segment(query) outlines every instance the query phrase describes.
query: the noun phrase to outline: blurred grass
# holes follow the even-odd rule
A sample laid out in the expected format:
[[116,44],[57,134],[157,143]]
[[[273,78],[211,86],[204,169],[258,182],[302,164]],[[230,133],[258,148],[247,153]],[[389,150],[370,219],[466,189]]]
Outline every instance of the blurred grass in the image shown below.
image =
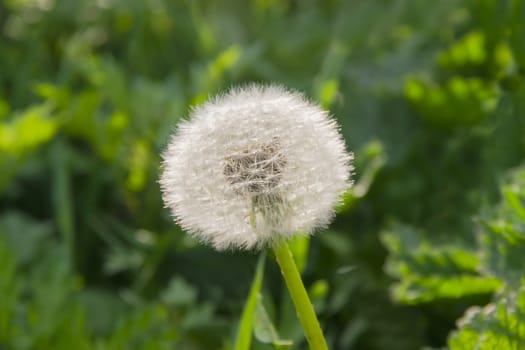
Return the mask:
[[[524,338],[506,336],[521,328],[500,324],[509,304],[520,310],[523,272],[515,267],[523,248],[523,187],[520,178],[525,152],[525,0],[390,1],[386,0],[275,1],[55,0],[4,0],[0,4],[0,349],[231,349],[256,266],[256,254],[219,254],[193,241],[175,225],[162,205],[158,186],[159,154],[177,123],[191,107],[233,84],[251,81],[280,83],[305,92],[337,117],[349,149],[356,153],[356,186],[347,193],[333,226],[309,240],[293,243],[305,278],[332,349],[411,349],[444,347],[457,321],[470,306],[491,303],[502,310],[499,315],[479,315],[464,321],[448,343],[454,349],[466,349],[474,344],[484,349],[494,342],[518,349]],[[296,317],[275,265],[267,264],[258,307],[280,338],[294,340],[293,350],[306,348]],[[254,335],[252,349],[270,349]],[[519,322],[519,313],[506,318]]]

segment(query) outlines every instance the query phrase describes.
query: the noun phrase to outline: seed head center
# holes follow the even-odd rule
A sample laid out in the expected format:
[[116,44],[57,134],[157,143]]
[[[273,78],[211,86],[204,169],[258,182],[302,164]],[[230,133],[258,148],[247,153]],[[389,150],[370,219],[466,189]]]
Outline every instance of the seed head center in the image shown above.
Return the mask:
[[233,187],[236,193],[248,195],[254,195],[268,193],[272,192],[279,183],[282,177],[283,170],[286,165],[286,159],[280,151],[280,147],[279,140],[275,138],[271,142],[262,144],[255,144],[234,152],[225,159],[223,172],[229,182]]

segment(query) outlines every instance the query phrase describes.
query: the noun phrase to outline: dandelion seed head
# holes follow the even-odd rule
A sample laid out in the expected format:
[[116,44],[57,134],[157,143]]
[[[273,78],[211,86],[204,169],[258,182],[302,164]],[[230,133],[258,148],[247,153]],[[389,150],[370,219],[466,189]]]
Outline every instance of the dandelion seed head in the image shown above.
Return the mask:
[[249,249],[262,247],[274,240],[290,238],[297,233],[310,234],[317,228],[326,226],[332,220],[334,207],[340,202],[341,196],[351,185],[351,155],[345,149],[344,143],[334,120],[318,106],[308,101],[299,93],[277,86],[250,85],[242,88],[235,88],[206,102],[191,111],[188,119],[180,123],[163,154],[163,168],[160,181],[164,202],[182,228],[202,241],[212,244],[218,250],[232,248]]

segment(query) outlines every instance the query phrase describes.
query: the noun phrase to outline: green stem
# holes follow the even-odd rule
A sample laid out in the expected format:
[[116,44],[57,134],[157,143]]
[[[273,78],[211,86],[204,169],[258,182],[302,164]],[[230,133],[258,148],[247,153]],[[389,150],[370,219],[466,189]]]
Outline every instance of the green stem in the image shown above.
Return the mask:
[[75,245],[74,218],[73,208],[74,206],[72,192],[70,168],[70,157],[67,146],[63,138],[58,137],[53,144],[53,182],[52,186],[53,191],[53,195],[52,199],[54,208],[54,213],[56,218],[58,229],[67,248],[67,259],[73,268],[75,265]]
[[311,302],[302,281],[290,249],[285,241],[274,243],[272,247],[294,304],[311,350],[328,350],[328,347]]

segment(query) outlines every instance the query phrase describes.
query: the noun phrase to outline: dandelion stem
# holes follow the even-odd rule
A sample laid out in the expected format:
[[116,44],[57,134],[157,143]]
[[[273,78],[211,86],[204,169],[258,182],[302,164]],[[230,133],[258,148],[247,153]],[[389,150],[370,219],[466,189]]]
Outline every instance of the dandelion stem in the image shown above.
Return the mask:
[[318,320],[297,268],[288,244],[284,241],[273,243],[272,247],[294,304],[311,350],[329,350]]

